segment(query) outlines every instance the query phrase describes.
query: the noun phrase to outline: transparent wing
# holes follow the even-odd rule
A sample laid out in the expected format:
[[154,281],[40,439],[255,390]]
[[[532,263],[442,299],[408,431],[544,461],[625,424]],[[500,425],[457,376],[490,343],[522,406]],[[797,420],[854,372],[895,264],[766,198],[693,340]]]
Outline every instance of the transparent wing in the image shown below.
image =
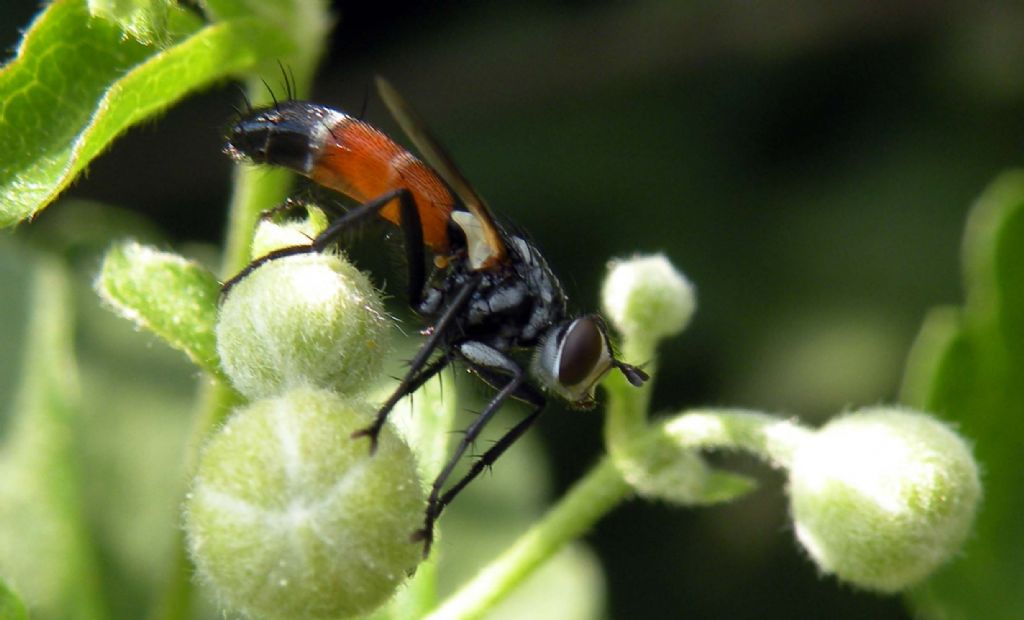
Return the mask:
[[429,132],[418,114],[388,81],[378,76],[375,81],[381,98],[402,129],[422,155],[427,163],[437,172],[452,189],[479,223],[482,228],[483,236],[490,251],[490,257],[484,262],[483,267],[488,267],[503,261],[506,256],[506,249],[499,230],[492,213],[489,208],[458,169],[449,154]]

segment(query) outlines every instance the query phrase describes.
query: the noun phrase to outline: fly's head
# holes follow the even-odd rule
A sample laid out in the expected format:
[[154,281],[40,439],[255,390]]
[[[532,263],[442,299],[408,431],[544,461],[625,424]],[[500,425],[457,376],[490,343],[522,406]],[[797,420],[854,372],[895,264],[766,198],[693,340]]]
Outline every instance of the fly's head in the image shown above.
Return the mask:
[[536,352],[531,367],[533,375],[550,391],[562,397],[573,406],[579,408],[592,408],[595,404],[594,394],[597,384],[613,368],[618,369],[633,386],[641,386],[649,377],[643,370],[615,358],[604,322],[598,315],[589,315],[564,322],[551,328]]

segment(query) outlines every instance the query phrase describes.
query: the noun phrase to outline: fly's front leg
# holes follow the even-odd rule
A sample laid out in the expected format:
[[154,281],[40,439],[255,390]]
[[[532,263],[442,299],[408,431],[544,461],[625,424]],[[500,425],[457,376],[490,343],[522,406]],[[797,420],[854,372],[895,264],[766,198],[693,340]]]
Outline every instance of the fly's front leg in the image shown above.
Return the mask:
[[[371,453],[375,451],[378,437],[381,429],[385,423],[390,412],[399,400],[419,387],[427,379],[417,380],[435,349],[444,343],[443,339],[448,337],[448,331],[454,324],[476,287],[479,279],[469,279],[463,286],[445,309],[433,327],[433,331],[410,362],[409,369],[394,392],[382,406],[372,424],[353,433],[353,437],[369,437],[371,444]],[[434,375],[452,359],[448,354],[441,359],[446,361],[434,370]]]
[[[398,200],[403,223],[402,228],[406,238],[406,250],[410,265],[410,290],[415,286],[417,290],[413,299],[417,302],[421,299],[425,278],[425,260],[420,219],[411,192],[403,187],[388,192],[345,213],[333,221],[308,244],[280,248],[254,260],[221,286],[221,297],[226,296],[232,287],[260,266],[268,262],[289,256],[320,252],[333,244],[348,227],[378,212],[393,201]],[[295,205],[285,202],[279,209],[291,209]]]
[[[472,341],[460,344],[456,350],[469,364],[471,369],[481,375],[490,384],[500,389],[476,419],[467,429],[454,452],[432,485],[422,529],[413,534],[413,541],[422,541],[424,545],[424,556],[428,555],[433,541],[433,531],[435,523],[444,509],[460,491],[490,465],[529,428],[539,415],[545,403],[544,397],[534,388],[525,382],[526,376],[522,368],[502,352],[481,343]],[[514,398],[524,401],[534,409],[531,413],[506,433],[473,464],[468,472],[446,492],[442,492],[447,481],[462,457],[508,398]]]

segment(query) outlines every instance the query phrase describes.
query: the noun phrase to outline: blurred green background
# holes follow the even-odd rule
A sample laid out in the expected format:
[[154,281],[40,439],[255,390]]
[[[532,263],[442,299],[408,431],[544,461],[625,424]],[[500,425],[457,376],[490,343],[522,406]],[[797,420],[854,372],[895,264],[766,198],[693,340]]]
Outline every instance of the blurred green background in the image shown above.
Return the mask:
[[[315,100],[364,115],[386,129],[395,130],[381,103],[367,93],[374,74],[387,75],[417,107],[497,212],[530,232],[563,280],[578,310],[595,309],[606,260],[636,252],[665,252],[696,284],[700,307],[690,330],[664,347],[654,406],[666,412],[707,404],[746,406],[800,416],[815,423],[843,410],[895,399],[906,354],[927,307],[961,301],[959,247],[966,212],[972,200],[999,171],[1020,164],[1024,140],[1024,8],[1018,3],[913,1],[821,2],[677,2],[643,1],[335,3],[339,22],[315,88]],[[764,480],[762,490],[730,506],[690,511],[632,501],[603,521],[588,539],[605,569],[609,618],[907,618],[899,600],[863,594],[819,577],[792,540],[779,476],[745,459],[721,459]],[[220,242],[232,165],[219,151],[239,93],[227,84],[222,90],[198,96],[121,140],[65,195],[118,205],[150,217],[171,243]],[[564,411],[554,404],[537,430],[555,475],[550,494],[558,495],[596,459],[601,449],[599,415]],[[38,5],[20,0],[0,6],[4,50],[14,50],[16,24],[27,25]],[[373,232],[355,256],[387,282],[401,282],[400,269],[372,250]],[[59,216],[59,202],[39,219]],[[266,76],[280,92],[280,76]]]

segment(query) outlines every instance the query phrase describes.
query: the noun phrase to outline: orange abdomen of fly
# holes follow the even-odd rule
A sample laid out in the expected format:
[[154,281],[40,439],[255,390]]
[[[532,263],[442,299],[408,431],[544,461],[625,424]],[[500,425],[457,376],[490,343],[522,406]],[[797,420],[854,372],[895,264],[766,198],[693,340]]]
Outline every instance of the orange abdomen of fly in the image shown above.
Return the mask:
[[[445,184],[430,168],[408,151],[371,126],[353,117],[342,116],[324,136],[324,144],[307,175],[315,182],[344,194],[360,202],[366,202],[398,188],[406,188],[412,193],[421,222],[424,244],[437,254],[446,254],[449,248],[448,222],[456,200]],[[396,202],[380,210],[380,215],[396,225],[401,222],[399,207]]]

